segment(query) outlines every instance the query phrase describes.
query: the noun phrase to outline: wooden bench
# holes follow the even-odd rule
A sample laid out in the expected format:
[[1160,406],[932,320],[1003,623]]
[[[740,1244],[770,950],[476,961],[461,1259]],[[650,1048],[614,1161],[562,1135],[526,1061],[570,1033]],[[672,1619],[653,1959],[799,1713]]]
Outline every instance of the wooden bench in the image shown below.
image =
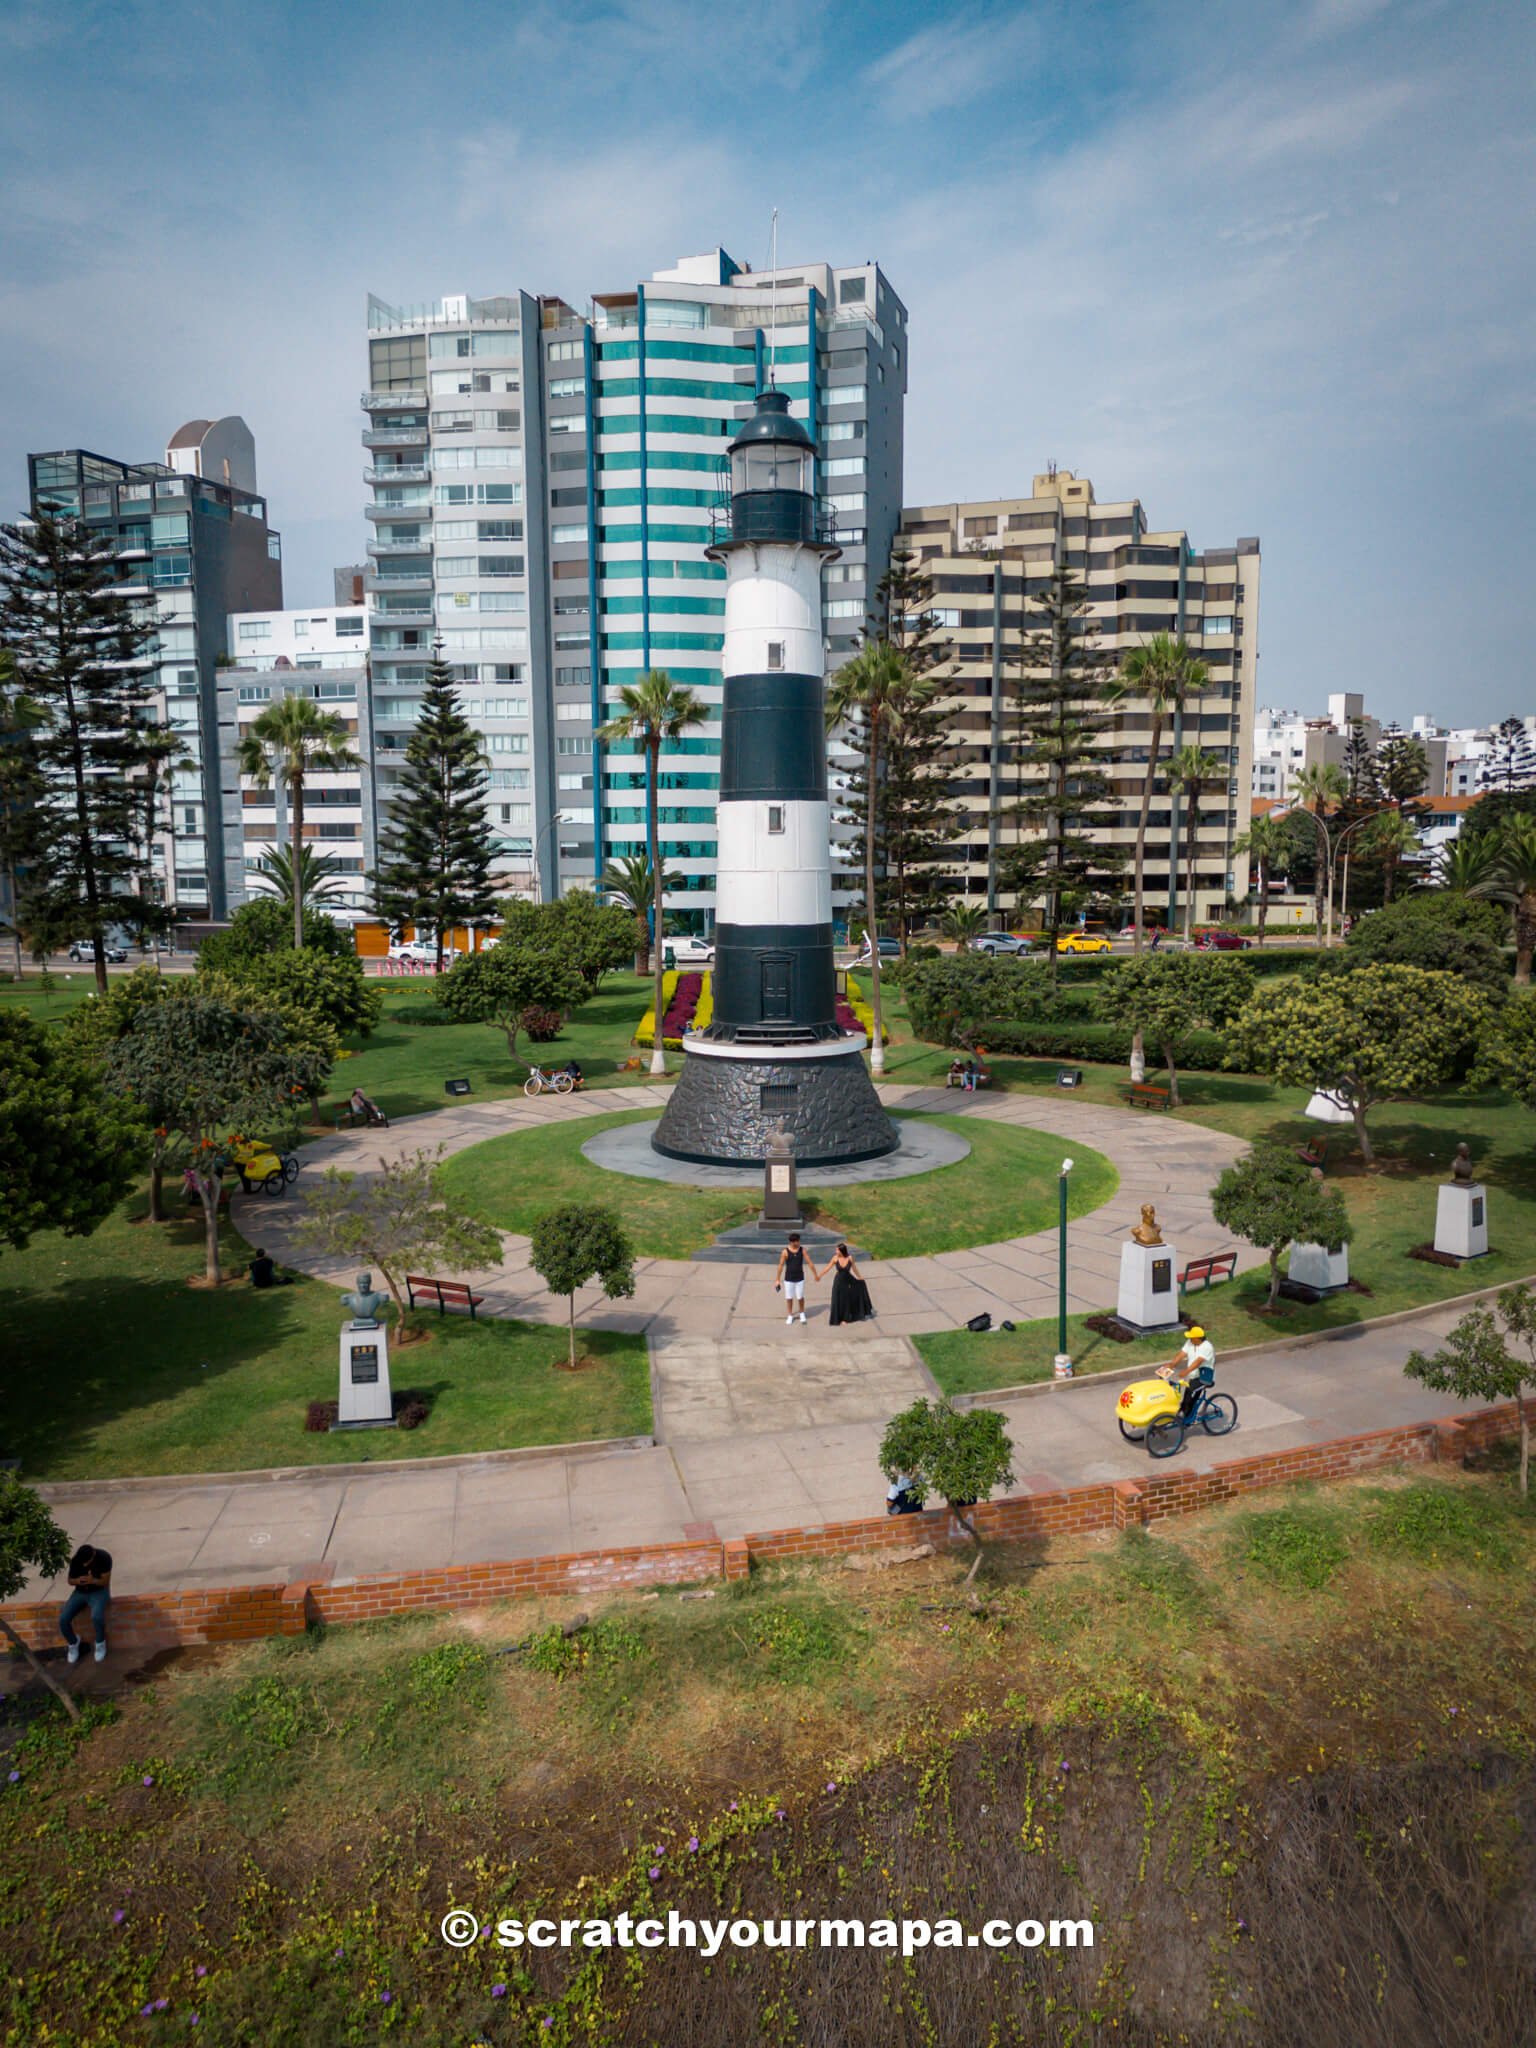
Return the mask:
[[1235,1278],[1236,1253],[1231,1250],[1222,1253],[1191,1260],[1184,1271],[1177,1276],[1180,1288],[1187,1288],[1199,1279],[1203,1292],[1211,1285]]
[[[990,1070],[980,1066],[971,1080],[972,1090],[993,1085],[993,1076]],[[967,1085],[967,1077],[961,1073],[947,1072],[945,1086],[964,1089]]]
[[1322,1169],[1326,1164],[1326,1141],[1320,1138],[1310,1141],[1304,1145],[1296,1148],[1296,1157],[1306,1166],[1316,1169]]
[[466,1283],[449,1281],[421,1275],[406,1275],[406,1282],[411,1309],[417,1307],[416,1294],[419,1289],[425,1295],[434,1295],[441,1315],[448,1306],[467,1307],[472,1319],[476,1319],[476,1310],[486,1297],[474,1295]]
[[1129,1106],[1142,1106],[1165,1110],[1170,1107],[1171,1097],[1169,1089],[1159,1085],[1143,1083],[1132,1083],[1124,1091],[1124,1098]]
[[354,1127],[360,1122],[374,1127],[389,1128],[389,1120],[387,1114],[381,1111],[374,1115],[352,1108],[350,1103],[341,1110],[336,1119],[335,1127],[338,1131]]

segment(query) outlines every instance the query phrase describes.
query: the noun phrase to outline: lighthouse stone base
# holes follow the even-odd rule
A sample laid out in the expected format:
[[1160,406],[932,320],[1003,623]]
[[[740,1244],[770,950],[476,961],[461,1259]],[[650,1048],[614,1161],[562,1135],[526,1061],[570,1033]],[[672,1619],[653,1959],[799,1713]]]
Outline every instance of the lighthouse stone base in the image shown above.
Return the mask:
[[840,1049],[775,1058],[770,1047],[743,1048],[741,1053],[688,1054],[652,1142],[656,1151],[681,1160],[747,1166],[762,1165],[769,1154],[771,1137],[780,1125],[789,1135],[797,1168],[876,1159],[898,1148],[900,1134],[882,1108],[860,1052]]

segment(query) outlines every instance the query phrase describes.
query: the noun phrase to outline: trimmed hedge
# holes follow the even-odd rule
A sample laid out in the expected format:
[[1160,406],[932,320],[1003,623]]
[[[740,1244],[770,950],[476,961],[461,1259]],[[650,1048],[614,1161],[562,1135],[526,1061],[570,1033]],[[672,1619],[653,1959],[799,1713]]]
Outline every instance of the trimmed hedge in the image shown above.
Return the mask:
[[[1133,1035],[1131,1029],[1107,1023],[1056,1026],[1039,1024],[1020,1024],[1000,1020],[978,1024],[970,1034],[974,1045],[985,1049],[987,1055],[1005,1055],[1129,1065]],[[1222,1033],[1196,1030],[1181,1042],[1178,1063],[1179,1071],[1222,1071],[1228,1043]],[[1150,1046],[1146,1050],[1148,1073],[1163,1064]]]

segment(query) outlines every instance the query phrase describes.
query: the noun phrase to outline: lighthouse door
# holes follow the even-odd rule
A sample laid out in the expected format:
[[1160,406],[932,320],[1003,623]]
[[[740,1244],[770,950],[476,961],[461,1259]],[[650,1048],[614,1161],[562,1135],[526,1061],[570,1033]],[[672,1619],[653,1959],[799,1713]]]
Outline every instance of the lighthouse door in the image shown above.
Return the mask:
[[788,1021],[792,1013],[792,961],[787,955],[768,955],[760,961],[761,1017],[764,1022]]

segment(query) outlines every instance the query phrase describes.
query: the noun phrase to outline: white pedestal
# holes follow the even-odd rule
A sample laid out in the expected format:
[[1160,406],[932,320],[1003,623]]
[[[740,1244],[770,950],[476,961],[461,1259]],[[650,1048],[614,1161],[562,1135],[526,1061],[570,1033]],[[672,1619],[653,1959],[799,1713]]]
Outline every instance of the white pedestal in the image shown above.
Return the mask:
[[386,1328],[383,1324],[351,1322],[344,1326],[340,1335],[338,1429],[394,1426]]
[[1116,1316],[1122,1321],[1143,1330],[1175,1329],[1178,1323],[1178,1299],[1176,1278],[1178,1255],[1173,1245],[1147,1246],[1132,1240],[1122,1246]]
[[1288,1278],[1294,1282],[1321,1292],[1337,1291],[1349,1285],[1348,1245],[1341,1246],[1336,1253],[1317,1243],[1296,1242],[1291,1245],[1288,1260]]
[[1441,1185],[1438,1192],[1434,1250],[1463,1258],[1475,1258],[1486,1254],[1489,1249],[1486,1189],[1479,1183],[1454,1182]]

